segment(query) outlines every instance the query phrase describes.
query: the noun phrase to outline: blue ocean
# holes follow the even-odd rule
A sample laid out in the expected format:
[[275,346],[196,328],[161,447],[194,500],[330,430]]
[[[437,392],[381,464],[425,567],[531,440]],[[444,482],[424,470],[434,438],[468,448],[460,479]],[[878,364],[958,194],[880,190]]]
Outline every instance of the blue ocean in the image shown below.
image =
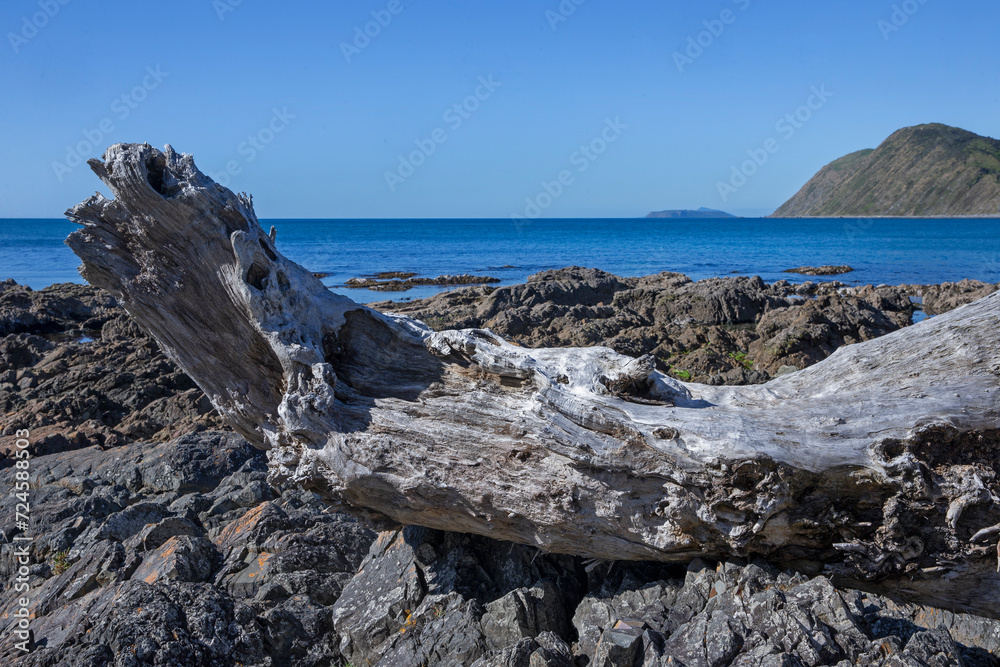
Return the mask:
[[[423,286],[400,294],[336,288],[350,278],[385,271],[409,271],[428,277],[463,273],[494,276],[504,284],[514,284],[539,271],[573,265],[599,268],[627,277],[672,270],[699,279],[713,276],[758,275],[768,281],[783,279],[800,282],[811,278],[782,273],[792,267],[850,264],[856,271],[835,278],[850,284],[938,283],[968,278],[1000,283],[1000,219],[767,219],[741,218],[697,220],[641,219],[562,219],[517,223],[509,219],[375,220],[262,220],[263,227],[276,226],[278,250],[312,271],[331,274],[323,282],[361,302],[426,297],[443,289]],[[77,272],[78,260],[62,241],[77,226],[65,220],[5,219],[0,220],[0,279],[9,278],[38,289],[57,282],[83,282]]]

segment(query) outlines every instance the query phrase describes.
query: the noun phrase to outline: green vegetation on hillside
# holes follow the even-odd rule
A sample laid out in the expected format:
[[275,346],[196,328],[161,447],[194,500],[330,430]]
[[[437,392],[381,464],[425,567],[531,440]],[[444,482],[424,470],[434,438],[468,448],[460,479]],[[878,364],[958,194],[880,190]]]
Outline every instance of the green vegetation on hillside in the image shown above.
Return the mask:
[[848,170],[856,166],[861,160],[869,155],[877,149],[864,149],[847,155],[831,163],[829,167],[836,171],[843,171]]
[[1000,212],[1000,141],[941,124],[930,124],[900,129],[875,149],[867,149],[849,154],[832,162],[822,169],[793,197],[775,212],[775,217],[824,216],[943,216],[996,215]]

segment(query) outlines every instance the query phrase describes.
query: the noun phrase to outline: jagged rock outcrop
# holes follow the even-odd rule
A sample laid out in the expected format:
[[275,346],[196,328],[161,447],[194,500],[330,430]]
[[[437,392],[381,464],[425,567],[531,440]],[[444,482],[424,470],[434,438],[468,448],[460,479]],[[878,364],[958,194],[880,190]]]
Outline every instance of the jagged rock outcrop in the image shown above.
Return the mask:
[[[160,443],[137,443],[105,449],[95,446],[32,458],[31,525],[26,532],[14,526],[16,497],[9,493],[0,498],[0,573],[4,588],[0,611],[0,662],[18,665],[103,665],[148,664],[199,667],[203,665],[331,665],[339,660],[338,641],[329,622],[329,609],[357,569],[375,535],[371,528],[343,515],[331,514],[317,495],[294,488],[275,490],[266,483],[266,456],[234,433],[207,431]],[[14,593],[16,562],[9,539],[23,532],[34,536],[28,591],[36,650],[26,656],[17,650],[11,628],[20,595]],[[13,489],[16,469],[8,465],[0,471],[0,485]]]
[[[11,545],[0,540],[0,662],[17,667],[129,665],[299,667],[327,667],[347,664],[575,667],[579,665],[737,665],[780,664],[893,666],[925,664],[995,666],[989,651],[1000,651],[1000,622],[931,608],[897,604],[882,596],[835,588],[826,576],[782,571],[760,560],[694,561],[685,565],[599,561],[539,552],[535,547],[415,527],[376,533],[364,523],[329,511],[317,495],[294,488],[274,489],[265,483],[266,455],[233,433],[201,432],[163,443],[137,443],[106,450],[94,447],[34,458],[33,562],[29,579],[36,649],[25,655],[15,649],[10,628],[15,597]],[[17,533],[10,521],[15,498],[0,497],[0,530],[6,537]],[[0,468],[0,485],[13,484],[14,467]]]
[[998,285],[975,280],[966,279],[955,283],[945,283],[934,285],[917,285],[903,287],[915,297],[920,297],[922,310],[929,315],[937,315],[974,301],[997,291]]
[[36,453],[54,452],[95,445],[110,447],[142,439],[164,440],[195,429],[226,427],[200,389],[162,353],[154,341],[142,332],[108,293],[85,285],[62,284],[35,291],[8,280],[0,283],[0,460],[12,449],[16,429],[32,429]]
[[[527,546],[498,544],[482,538],[409,528],[382,534],[333,611],[334,625],[343,638],[342,647],[351,664],[406,665],[536,665],[563,667],[582,664],[657,667],[661,665],[909,665],[932,656],[943,665],[994,665],[990,652],[1000,646],[1000,623],[897,604],[876,595],[836,589],[827,578],[781,571],[762,561],[709,563],[697,559],[686,567],[603,562],[586,564],[578,559],[535,554]],[[967,646],[955,637],[976,640]]]
[[658,369],[680,379],[717,385],[763,383],[783,370],[799,370],[828,357],[837,347],[878,337],[911,324],[913,307],[905,290],[894,287],[835,288],[830,284],[793,284],[783,281],[768,286],[759,278],[715,278],[694,282],[682,274],[665,273],[639,278],[622,278],[599,270],[576,267],[542,272],[529,277],[525,284],[495,289],[463,289],[409,302],[380,302],[369,305],[382,311],[407,314],[437,329],[485,328],[527,347],[553,347],[605,345],[628,356],[652,355]]

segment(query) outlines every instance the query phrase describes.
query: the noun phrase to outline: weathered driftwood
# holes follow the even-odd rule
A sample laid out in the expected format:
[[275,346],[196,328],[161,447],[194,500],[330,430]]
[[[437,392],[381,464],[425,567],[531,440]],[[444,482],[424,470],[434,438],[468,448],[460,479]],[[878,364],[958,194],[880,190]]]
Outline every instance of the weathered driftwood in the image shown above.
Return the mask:
[[332,293],[308,271],[283,257],[255,217],[250,199],[221,187],[197,170],[191,157],[142,145],[114,145],[92,168],[114,193],[114,201],[98,194],[66,214],[85,227],[68,238],[87,280],[114,293],[129,312],[206,392],[220,412],[249,440],[267,449],[273,476],[310,486],[339,507],[435,528],[471,532],[595,558],[678,561],[697,556],[759,555],[808,568],[825,567],[843,583],[891,591],[909,599],[996,616],[1000,590],[996,568],[1000,518],[997,473],[1000,372],[1000,293],[883,338],[843,348],[823,363],[756,387],[714,387],[680,383],[655,371],[650,360],[626,358],[608,349],[523,349],[482,330],[433,332],[417,321],[383,315]]

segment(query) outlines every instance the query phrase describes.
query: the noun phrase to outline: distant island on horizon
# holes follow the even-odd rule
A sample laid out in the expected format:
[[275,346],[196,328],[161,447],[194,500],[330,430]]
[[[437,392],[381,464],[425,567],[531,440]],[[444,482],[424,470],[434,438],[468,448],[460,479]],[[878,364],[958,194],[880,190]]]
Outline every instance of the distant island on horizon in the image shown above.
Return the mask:
[[805,217],[1000,217],[1000,141],[939,123],[900,128],[875,149],[870,148],[848,154],[826,165],[770,217],[788,218]]
[[702,207],[696,210],[685,209],[657,211],[647,214],[646,218],[688,219],[725,218],[734,218],[739,217],[719,210]]

